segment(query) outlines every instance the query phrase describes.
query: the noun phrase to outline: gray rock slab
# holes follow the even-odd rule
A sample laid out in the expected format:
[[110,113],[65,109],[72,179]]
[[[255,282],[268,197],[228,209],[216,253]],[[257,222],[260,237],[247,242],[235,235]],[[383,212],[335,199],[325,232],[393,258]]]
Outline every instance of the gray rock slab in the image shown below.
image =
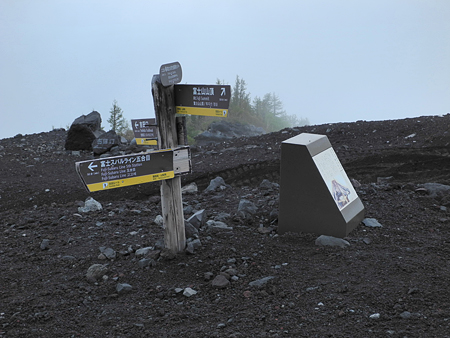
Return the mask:
[[86,274],[86,278],[91,282],[95,282],[100,279],[107,273],[108,269],[106,265],[100,264],[94,264],[89,267],[87,272]]
[[243,218],[248,218],[252,217],[256,213],[258,209],[254,203],[246,199],[241,199],[239,203],[238,209],[238,213],[239,215],[245,217]]
[[187,287],[189,288],[185,288],[183,294],[184,296],[189,297],[193,296],[193,295],[197,294],[197,291],[193,290],[194,289]]
[[382,225],[374,218],[364,218],[362,222],[365,226],[370,227],[382,227]]
[[130,284],[124,283],[118,283],[116,287],[116,291],[120,294],[122,294],[130,292],[132,290],[132,286]]
[[213,192],[218,191],[223,189],[227,186],[223,178],[219,176],[211,180],[209,186],[203,191],[206,192]]
[[450,194],[450,186],[448,185],[441,184],[437,183],[426,183],[421,186],[427,190],[429,195],[434,198]]
[[229,281],[224,275],[218,275],[213,279],[212,284],[212,286],[216,288],[224,288],[231,283]]
[[188,221],[186,219],[185,224],[185,237],[188,238],[194,238],[198,237],[198,232],[197,228]]
[[204,209],[197,211],[195,214],[190,217],[189,217],[187,221],[192,224],[195,228],[199,229],[205,225],[206,221],[206,213],[205,209]]
[[149,252],[153,250],[153,247],[143,247],[145,248],[141,248],[137,250],[136,251],[135,253],[136,257],[143,257],[149,254]]
[[249,283],[249,286],[256,287],[261,287],[271,280],[275,278],[274,276],[267,276],[269,277],[260,278],[262,279],[255,280]]
[[78,210],[79,213],[85,213],[95,211],[101,211],[102,209],[102,205],[94,199],[92,197],[88,197],[85,202],[84,207],[79,207]]
[[315,244],[319,246],[334,246],[343,248],[350,245],[351,244],[347,241],[343,239],[330,236],[322,235],[316,239]]

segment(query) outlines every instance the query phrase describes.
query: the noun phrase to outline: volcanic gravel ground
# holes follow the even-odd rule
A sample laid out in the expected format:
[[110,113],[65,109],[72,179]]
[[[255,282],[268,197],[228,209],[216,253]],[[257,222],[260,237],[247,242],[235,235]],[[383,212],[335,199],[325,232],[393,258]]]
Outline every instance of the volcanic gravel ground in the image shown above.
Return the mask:
[[[160,246],[165,231],[153,221],[161,213],[159,182],[88,194],[75,171],[75,162],[93,158],[89,152],[74,153],[63,150],[67,131],[60,130],[0,140],[0,337],[450,337],[450,222],[448,193],[433,195],[422,186],[425,182],[450,185],[449,127],[450,115],[386,121],[343,123],[300,127],[251,138],[238,138],[226,143],[192,148],[192,173],[182,177],[183,186],[195,181],[199,189],[197,193],[183,195],[186,219],[196,210],[206,209],[207,220],[223,221],[228,228],[203,226],[198,233],[202,246],[190,254],[183,252],[173,257]],[[303,132],[327,135],[364,205],[367,217],[376,219],[383,227],[373,228],[361,224],[345,238],[351,244],[345,248],[316,246],[317,235],[301,233],[277,235],[278,187],[260,188],[261,181],[279,182],[280,150],[281,142]],[[258,206],[258,212],[248,219],[238,213],[239,201],[244,198]],[[89,195],[102,204],[103,210],[84,213],[78,210]],[[94,264],[103,264],[107,274],[93,282],[86,278],[87,271]],[[221,176],[228,186],[210,194],[203,191],[216,176]],[[136,249],[153,247],[147,255],[149,265],[142,267]],[[221,273],[230,281],[223,289],[213,285],[212,280]],[[120,291],[117,286],[131,285],[130,291]],[[189,288],[197,292],[189,297],[183,294]],[[262,282],[259,287],[249,285],[254,281]],[[116,255],[105,257],[108,250]]]

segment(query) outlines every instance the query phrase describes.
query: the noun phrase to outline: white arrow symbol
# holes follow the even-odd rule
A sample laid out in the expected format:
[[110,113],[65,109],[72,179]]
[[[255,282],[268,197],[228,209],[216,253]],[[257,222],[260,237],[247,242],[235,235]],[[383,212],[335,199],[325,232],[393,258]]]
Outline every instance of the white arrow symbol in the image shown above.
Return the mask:
[[88,167],[91,171],[94,171],[93,167],[94,168],[98,167],[98,165],[93,165],[94,162],[91,162]]
[[221,88],[221,96],[222,96],[226,95],[225,88]]

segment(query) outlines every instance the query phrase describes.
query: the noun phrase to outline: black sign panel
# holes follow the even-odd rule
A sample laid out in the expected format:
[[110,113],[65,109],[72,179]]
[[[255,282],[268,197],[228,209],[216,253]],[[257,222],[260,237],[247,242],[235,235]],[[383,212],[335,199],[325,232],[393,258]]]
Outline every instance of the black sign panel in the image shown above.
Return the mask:
[[165,64],[160,67],[160,77],[162,85],[167,87],[167,86],[175,84],[181,82],[182,76],[182,70],[181,66],[179,62],[175,62],[173,63]]
[[182,114],[226,117],[227,117],[231,94],[231,87],[228,85],[178,85],[174,85],[176,113]]
[[131,120],[132,127],[137,144],[150,145],[156,145],[157,136],[157,132],[156,119],[152,118],[147,119],[137,119]]
[[173,158],[173,150],[164,150],[155,152],[103,158],[79,162],[76,163],[76,171],[90,192],[98,191],[161,180],[169,179],[174,177]]

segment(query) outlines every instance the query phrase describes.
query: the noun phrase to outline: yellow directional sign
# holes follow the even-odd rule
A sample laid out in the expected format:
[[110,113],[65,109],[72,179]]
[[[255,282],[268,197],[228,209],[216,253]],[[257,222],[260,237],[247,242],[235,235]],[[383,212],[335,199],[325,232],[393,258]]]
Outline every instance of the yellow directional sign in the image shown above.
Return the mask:
[[197,85],[177,84],[174,85],[175,99],[176,113],[181,114],[197,115],[219,117],[227,117],[231,94],[231,87],[228,85]]
[[131,120],[131,123],[135,138],[137,145],[157,145],[157,132],[156,119],[152,118],[147,119],[135,119]]
[[172,149],[147,153],[111,157],[84,161],[76,163],[76,170],[88,190],[91,192],[116,188],[168,179],[173,178],[175,174],[173,158],[175,156]]
[[228,109],[219,109],[207,108],[185,107],[178,107],[177,105],[176,109],[176,113],[180,114],[197,115],[205,116],[220,117],[227,117],[228,113]]

